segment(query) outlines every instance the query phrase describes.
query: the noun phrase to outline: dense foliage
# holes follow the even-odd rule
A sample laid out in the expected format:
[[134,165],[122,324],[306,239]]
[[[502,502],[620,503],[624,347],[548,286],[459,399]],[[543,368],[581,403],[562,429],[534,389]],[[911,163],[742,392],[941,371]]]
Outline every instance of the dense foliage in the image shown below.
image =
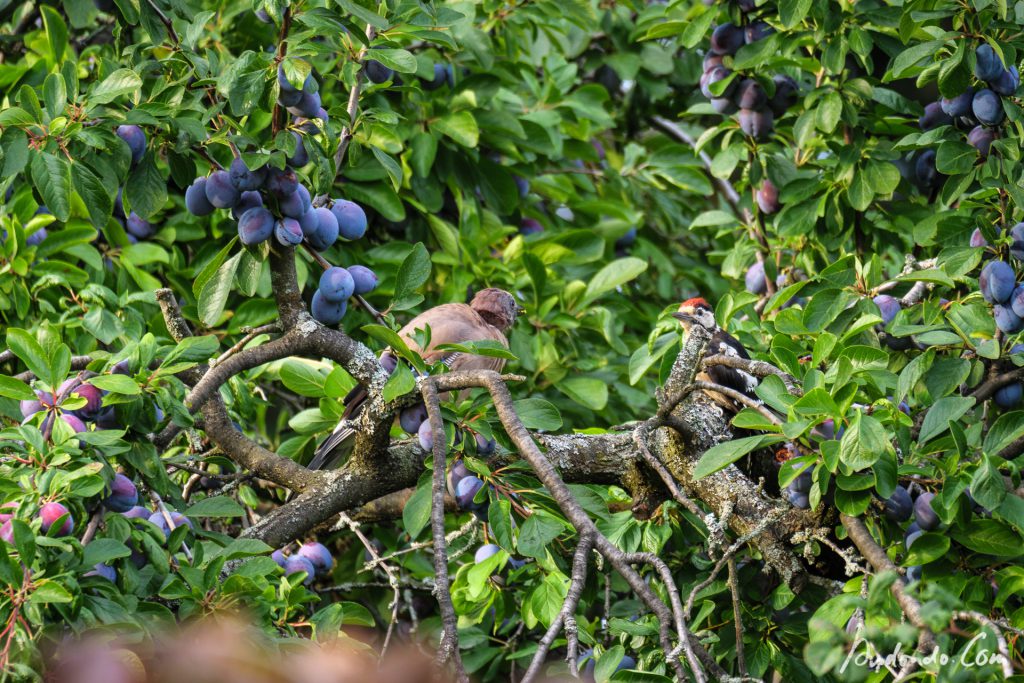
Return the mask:
[[[413,314],[493,286],[513,292],[526,311],[509,333],[509,353],[487,345],[461,349],[507,357],[516,412],[534,433],[614,434],[654,415],[684,338],[670,312],[691,296],[712,301],[718,322],[752,353],[798,380],[796,394],[774,373],[762,379],[757,395],[781,420],[747,406],[719,445],[698,454],[697,479],[737,464],[781,508],[807,509],[805,532],[784,538],[817,581],[795,586],[775,574],[754,545],[739,544],[726,571],[715,564],[735,539],[655,485],[657,505],[640,510],[638,482],[577,473],[570,491],[601,532],[624,552],[650,552],[665,560],[687,606],[687,625],[724,671],[766,680],[883,680],[893,673],[842,664],[861,635],[882,652],[912,652],[926,631],[952,663],[926,662],[917,676],[987,681],[1024,668],[1019,638],[1024,628],[1023,354],[1024,177],[1019,73],[1024,7],[1003,2],[814,2],[383,1],[216,3],[205,0],[66,0],[60,3],[0,2],[0,192],[0,503],[0,659],[4,680],[38,680],[56,642],[97,629],[128,630],[130,644],[170,623],[237,609],[282,648],[294,635],[330,641],[342,630],[379,648],[385,633],[435,649],[443,627],[432,592],[430,421],[393,423],[390,436],[428,464],[417,486],[351,511],[340,522],[306,526],[282,549],[267,544],[259,521],[290,500],[287,482],[247,471],[232,444],[211,438],[188,395],[196,373],[282,335],[280,259],[293,260],[298,286],[314,318],[381,353]],[[579,529],[516,451],[486,391],[444,402],[451,471],[448,556],[462,662],[474,680],[520,677],[566,598]],[[304,465],[341,417],[356,367],[306,352],[244,367],[213,386],[235,429],[273,453]],[[575,619],[581,651],[596,653],[595,680],[672,680],[655,615],[606,564],[588,573]],[[428,369],[409,352],[381,391],[397,407]],[[848,523],[857,519],[907,582],[915,614],[891,591],[898,573],[880,568]],[[168,288],[195,336],[179,340],[156,290]],[[1011,661],[971,666],[979,632],[990,655],[1004,636]],[[547,662],[552,675],[565,674],[566,635],[559,634]],[[647,567],[644,574],[667,601],[665,578]]]

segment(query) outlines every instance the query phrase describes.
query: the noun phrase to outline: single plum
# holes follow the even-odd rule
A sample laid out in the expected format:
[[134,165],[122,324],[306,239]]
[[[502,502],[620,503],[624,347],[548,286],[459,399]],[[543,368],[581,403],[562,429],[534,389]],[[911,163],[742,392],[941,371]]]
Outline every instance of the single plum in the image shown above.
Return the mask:
[[744,30],[740,27],[732,23],[725,23],[718,26],[713,30],[710,41],[710,49],[713,53],[721,55],[734,55],[745,42]]
[[933,507],[932,501],[935,497],[935,493],[925,492],[918,496],[914,504],[914,509],[915,521],[922,530],[927,531],[933,530],[939,526],[940,520]]
[[1000,96],[991,90],[987,89],[980,89],[974,96],[972,103],[972,111],[975,117],[981,124],[989,126],[995,126],[1002,122],[1005,117],[1005,113]]
[[342,301],[337,303],[329,302],[324,298],[318,289],[314,294],[312,300],[310,310],[313,317],[324,325],[332,326],[337,324],[341,321],[345,314],[347,309],[347,301]]
[[402,410],[399,416],[399,422],[401,427],[406,433],[413,434],[418,434],[421,427],[426,421],[428,416],[425,405],[421,403]]
[[132,480],[122,473],[117,473],[110,486],[110,492],[104,500],[104,505],[109,509],[116,512],[126,512],[135,507],[138,501],[138,491]]
[[361,265],[348,266],[348,270],[353,279],[355,287],[355,294],[360,295],[366,294],[373,291],[376,287],[378,283],[378,279],[375,273],[370,269]]
[[307,542],[300,547],[296,555],[306,559],[311,563],[317,575],[329,574],[333,566],[334,562],[333,558],[327,547],[318,542]]
[[284,569],[286,575],[290,575],[305,571],[306,575],[303,580],[303,584],[308,586],[312,583],[316,572],[314,566],[307,558],[296,555],[292,555],[285,560]]
[[979,80],[991,83],[999,78],[1005,69],[1002,61],[991,45],[984,43],[976,49],[975,75]]
[[757,295],[763,295],[767,290],[767,282],[765,274],[765,268],[763,262],[758,261],[749,267],[745,276],[745,286],[747,291]]
[[1005,261],[991,261],[982,269],[979,279],[979,289],[986,301],[992,303],[1005,303],[1011,296],[1016,286],[1014,269]]
[[42,533],[48,533],[53,525],[62,518],[64,518],[63,522],[54,535],[59,536],[66,536],[72,533],[74,526],[74,521],[73,517],[69,511],[63,504],[55,502],[51,502],[43,505],[39,511],[38,516],[42,523],[41,526]]
[[186,209],[192,214],[196,216],[203,216],[208,215],[214,211],[216,207],[207,198],[206,193],[207,177],[199,177],[186,189],[185,196],[185,201]]
[[319,291],[325,300],[332,303],[339,303],[346,300],[352,296],[355,286],[351,276],[346,268],[334,266],[324,272],[319,281]]
[[301,243],[303,239],[303,234],[300,224],[294,218],[284,218],[276,222],[274,229],[274,234],[279,243],[283,246],[295,246]]
[[771,110],[756,111],[747,109],[740,109],[738,116],[740,127],[745,134],[757,140],[764,140],[769,137],[773,129],[773,115]]
[[347,240],[356,240],[362,238],[367,228],[367,217],[362,207],[354,202],[340,199],[334,201],[330,209],[337,220],[340,236]]
[[919,126],[924,132],[944,125],[949,125],[953,123],[951,117],[944,112],[940,102],[933,102],[925,105],[923,114],[919,119]]
[[240,200],[240,193],[231,182],[231,178],[228,172],[220,170],[211,174],[207,179],[205,187],[205,193],[209,203],[218,208],[231,208]]
[[229,176],[235,188],[242,192],[246,192],[258,190],[262,186],[265,181],[266,175],[266,168],[262,167],[254,171],[249,169],[241,157],[237,157],[232,160],[229,169]]
[[146,147],[146,137],[144,132],[139,126],[133,125],[120,125],[116,130],[117,135],[127,144],[131,152],[132,164],[138,164],[141,160],[145,153]]
[[309,236],[310,243],[317,251],[324,251],[334,245],[338,237],[338,225],[334,214],[328,209],[324,207],[320,207],[310,212],[315,214],[318,224],[312,235]]
[[274,232],[275,224],[274,216],[265,208],[261,206],[250,209],[243,214],[238,223],[238,232],[240,240],[244,245],[254,245],[269,239]]
[[893,521],[902,522],[910,519],[913,511],[913,501],[907,489],[902,486],[897,486],[894,492],[884,503],[884,513],[887,518]]

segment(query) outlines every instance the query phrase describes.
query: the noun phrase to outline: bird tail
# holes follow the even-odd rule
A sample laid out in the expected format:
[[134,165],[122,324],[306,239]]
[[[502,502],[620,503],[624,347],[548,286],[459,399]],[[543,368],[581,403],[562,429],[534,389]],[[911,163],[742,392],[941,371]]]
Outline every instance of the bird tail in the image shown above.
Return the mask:
[[[311,470],[320,470],[333,468],[351,451],[350,447],[342,448],[338,447],[351,441],[355,435],[355,430],[348,428],[342,428],[338,427],[318,447],[313,457],[306,467]],[[368,396],[366,390],[361,386],[357,385],[344,399],[346,407],[342,415],[342,421],[348,421],[353,420],[359,415]]]

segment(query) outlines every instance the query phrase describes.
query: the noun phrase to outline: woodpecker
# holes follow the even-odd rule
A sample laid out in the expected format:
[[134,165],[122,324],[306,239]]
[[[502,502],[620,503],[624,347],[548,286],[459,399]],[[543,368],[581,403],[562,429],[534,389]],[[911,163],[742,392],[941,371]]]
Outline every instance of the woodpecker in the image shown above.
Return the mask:
[[[693,298],[683,302],[672,316],[677,319],[688,333],[694,324],[700,324],[712,333],[705,352],[705,356],[722,355],[750,359],[749,354],[740,342],[718,326],[711,306],[702,298]],[[749,397],[754,401],[761,402],[754,392],[759,383],[757,378],[741,369],[717,365],[699,370],[696,379],[716,384],[733,389]],[[737,412],[741,407],[732,399],[718,392],[706,391],[705,393],[715,402],[731,412]]]

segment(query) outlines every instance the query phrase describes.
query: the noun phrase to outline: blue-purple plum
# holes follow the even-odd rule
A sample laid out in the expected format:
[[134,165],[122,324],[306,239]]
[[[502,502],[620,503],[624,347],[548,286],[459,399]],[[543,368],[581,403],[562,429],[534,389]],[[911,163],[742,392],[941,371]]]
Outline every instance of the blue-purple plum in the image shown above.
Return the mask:
[[475,511],[486,507],[487,503],[486,498],[483,503],[475,503],[474,499],[477,494],[484,486],[484,482],[478,477],[474,475],[470,475],[461,479],[456,485],[455,490],[455,496],[457,504],[462,510]]
[[322,106],[321,96],[319,92],[307,92],[303,91],[299,100],[296,104],[287,107],[288,112],[294,115],[309,118],[315,118]]
[[616,240],[614,244],[616,250],[620,251],[628,249],[635,243],[637,235],[637,229],[635,226],[630,228],[627,232]]
[[367,217],[362,207],[358,203],[342,199],[334,201],[330,209],[337,221],[340,236],[347,240],[358,240],[365,234],[367,227]]
[[1008,231],[1011,238],[1010,251],[1011,256],[1019,260],[1024,261],[1024,221],[1015,225]]
[[63,504],[55,502],[51,502],[43,505],[39,511],[38,516],[41,521],[41,529],[44,533],[48,533],[53,526],[63,517],[63,521],[54,535],[59,536],[66,536],[72,533],[74,526],[74,521],[73,517],[69,511]]
[[991,89],[1000,95],[1009,97],[1014,95],[1020,86],[1020,77],[1019,72],[1016,66],[1012,66],[1008,69],[1003,71],[999,78],[994,82],[990,84]]
[[794,490],[791,486],[787,486],[783,491],[783,496],[795,507],[802,509],[810,509],[810,504],[808,493]]
[[313,296],[310,310],[313,317],[324,325],[332,326],[338,324],[343,318],[347,309],[347,302],[331,303],[324,298],[318,289]]
[[263,201],[262,196],[259,191],[246,191],[241,193],[239,201],[232,209],[232,215],[237,220],[241,218],[248,210],[263,206]]
[[48,236],[48,230],[44,227],[40,227],[26,237],[26,246],[37,246],[44,242]]
[[453,462],[449,470],[447,478],[447,485],[448,493],[453,497],[455,497],[458,484],[461,480],[469,476],[474,476],[474,473],[466,466],[464,461],[460,459]]
[[979,279],[979,288],[985,300],[991,303],[1004,303],[1011,297],[1016,286],[1014,269],[1007,263],[1003,261],[991,261],[982,269]]
[[417,429],[417,439],[420,446],[424,451],[432,451],[434,444],[434,435],[432,426],[429,420],[424,420]]
[[940,177],[936,167],[936,152],[932,149],[926,149],[917,155],[914,164],[914,174],[918,185],[927,188],[936,185]]
[[329,574],[333,566],[334,562],[333,558],[328,548],[322,544],[317,542],[307,542],[300,547],[296,554],[298,556],[307,559],[312,565],[316,574],[321,575]]
[[185,196],[185,201],[186,209],[192,214],[196,216],[206,216],[213,212],[216,208],[208,199],[206,193],[207,177],[199,177],[186,189]]
[[993,309],[993,315],[997,328],[1005,334],[1015,334],[1024,329],[1024,320],[1015,313],[1009,305],[999,304],[994,304]]
[[735,97],[735,102],[741,110],[760,110],[766,106],[768,101],[767,95],[760,83],[756,79],[749,78],[743,80],[739,85]]
[[519,194],[521,198],[525,198],[529,193],[530,188],[530,184],[528,180],[518,175],[513,177],[514,178]]
[[86,400],[86,404],[71,413],[80,418],[92,420],[102,407],[103,392],[93,385],[82,382],[76,378],[71,378],[62,383],[58,389],[58,395],[65,397],[75,395]]
[[152,511],[145,507],[136,505],[121,513],[123,517],[130,519],[148,519],[152,513]]
[[115,583],[117,579],[117,573],[115,569],[104,563],[98,563],[93,566],[93,569],[83,575],[86,577],[90,577],[94,576],[102,578]]
[[926,131],[945,125],[950,125],[952,121],[951,117],[944,112],[940,102],[933,102],[928,104],[924,108],[924,112],[919,119],[919,126],[921,130]]
[[255,13],[258,20],[262,23],[270,24],[274,22],[265,9],[261,8],[255,11]]
[[991,145],[995,138],[996,132],[994,129],[985,127],[980,125],[975,127],[968,133],[967,142],[979,152],[982,158],[987,158],[990,151]]
[[799,98],[799,87],[796,81],[791,77],[787,75],[776,75],[772,78],[775,85],[775,91],[769,102],[769,107],[776,117],[782,116],[784,112],[796,104]]
[[114,406],[106,406],[99,411],[94,419],[94,422],[97,428],[105,430],[110,429],[116,429],[120,426],[117,418],[116,411]]
[[128,233],[139,239],[145,239],[153,235],[155,230],[152,224],[148,221],[142,218],[132,211],[126,220],[125,227]]
[[364,69],[366,74],[370,81],[376,84],[381,84],[389,81],[394,78],[395,72],[378,61],[370,59],[366,63]]
[[279,86],[280,92],[284,93],[301,92],[301,89],[297,88],[288,80],[283,63],[278,65],[277,74],[277,81]]
[[318,224],[312,235],[308,236],[311,245],[318,251],[323,251],[330,248],[338,239],[338,225],[334,214],[328,209],[324,207],[320,207],[311,211],[317,218]]
[[319,281],[319,291],[325,300],[332,303],[339,303],[346,300],[352,296],[355,286],[352,278],[347,269],[335,266],[328,269],[323,273]]
[[348,270],[353,279],[356,295],[362,295],[373,291],[376,287],[378,283],[378,278],[374,272],[365,266],[360,265],[348,266]]
[[433,72],[433,78],[429,80],[425,79],[422,79],[424,90],[434,90],[439,88],[449,81],[449,66],[435,62]]
[[888,325],[894,319],[901,309],[900,301],[891,295],[882,294],[875,297],[873,301],[879,309],[880,316],[882,317],[883,325]]
[[287,559],[282,549],[278,549],[271,554],[271,558],[283,569],[285,566]]
[[421,427],[426,421],[428,416],[424,404],[418,404],[404,409],[399,413],[399,422],[401,427],[406,433],[413,434],[417,434]]
[[1024,397],[1024,385],[1019,382],[1015,382],[1006,385],[997,390],[993,395],[993,399],[998,406],[1003,409],[1012,409],[1018,406],[1021,402],[1022,397]]
[[745,42],[744,30],[740,27],[732,23],[725,23],[718,26],[713,30],[710,41],[710,51],[719,55],[734,55]]
[[716,66],[724,65],[724,56],[709,51],[705,55],[702,62],[702,71],[706,73]]
[[905,548],[909,550],[912,545],[919,537],[923,535],[924,531],[918,528],[912,532],[909,527],[905,535]]
[[729,78],[733,72],[725,66],[716,66],[703,74],[700,80],[700,88],[703,95],[709,99],[719,97],[730,97],[737,88],[736,80],[734,79],[727,85],[721,93],[717,94],[710,89],[712,85]]
[[893,521],[902,522],[910,519],[913,512],[913,501],[907,489],[902,486],[897,486],[892,495],[884,501],[884,513],[887,518]]
[[525,235],[530,235],[544,232],[544,227],[537,219],[527,218],[522,220],[519,230],[520,234]]
[[487,437],[480,433],[475,433],[475,438],[477,454],[483,456],[488,456],[494,454],[496,447],[496,442],[494,438]]
[[23,417],[27,419],[43,409],[42,403],[38,400],[22,400],[19,405],[20,411]]
[[205,188],[205,193],[209,203],[218,208],[231,208],[240,200],[240,193],[231,182],[231,178],[227,171],[216,171],[208,176]]
[[914,509],[915,521],[922,530],[927,531],[933,530],[939,526],[940,520],[937,514],[933,508],[932,501],[935,497],[935,493],[925,492],[918,496],[914,503]]
[[379,360],[380,364],[389,375],[393,373],[397,366],[398,359],[396,355],[389,351],[385,351],[381,356]]
[[776,32],[770,25],[763,21],[753,21],[744,28],[744,38],[747,45],[763,39]]
[[922,568],[919,564],[906,568],[906,577],[908,581],[917,581],[921,580],[922,576]]
[[958,118],[970,115],[973,98],[975,91],[973,87],[969,87],[966,91],[955,97],[951,98],[944,98],[940,100],[940,105],[943,112],[948,116],[954,118]]
[[1004,70],[1003,62],[993,48],[988,43],[984,43],[976,49],[975,75],[979,80],[991,83],[999,78],[1002,74]]
[[304,238],[300,224],[294,218],[284,218],[276,222],[274,229],[274,234],[278,242],[283,246],[295,246],[300,244]]
[[1024,283],[1016,287],[1013,292],[1010,299],[1009,304],[1013,313],[1019,317],[1024,317]]
[[987,89],[981,89],[975,95],[972,101],[972,111],[974,116],[981,124],[989,126],[995,126],[1002,122],[1005,117],[1005,113],[1000,96],[991,90]]
[[762,213],[769,215],[773,214],[779,211],[781,207],[779,200],[779,195],[777,187],[769,179],[765,179],[761,186],[757,191],[755,195],[755,199],[758,206]]
[[286,559],[284,566],[284,571],[287,576],[301,572],[305,572],[306,576],[303,580],[303,584],[308,586],[312,583],[316,572],[314,566],[307,558],[296,555],[292,555]]
[[295,141],[295,152],[287,159],[287,163],[294,168],[300,168],[309,164],[309,157],[303,141],[303,137],[296,131],[289,131]]
[[749,267],[745,275],[745,286],[747,291],[757,295],[763,295],[767,290],[767,284],[764,263],[759,261]]
[[299,185],[295,172],[289,168],[282,170],[274,168],[268,168],[265,189],[279,198],[284,198],[293,194]]
[[240,240],[244,245],[253,245],[258,244],[269,239],[274,232],[275,226],[274,216],[265,208],[261,206],[250,209],[243,214],[238,223],[238,232]]
[[67,412],[60,415],[60,419],[66,424],[71,427],[75,433],[81,433],[87,431],[87,428],[83,421],[77,416]]
[[300,183],[293,192],[285,197],[280,202],[279,207],[283,215],[289,217],[297,219],[311,209],[311,197],[309,191]]
[[277,100],[279,104],[289,109],[297,105],[302,101],[303,95],[303,91],[292,89],[287,91],[282,88],[279,92]]
[[117,473],[113,481],[110,486],[110,492],[104,500],[104,505],[109,509],[116,512],[126,512],[135,507],[138,501],[138,491],[132,480],[122,473]]
[[235,188],[242,192],[246,192],[259,190],[265,182],[266,174],[265,166],[255,170],[250,170],[240,156],[233,159],[230,165],[228,173],[231,180]]
[[145,153],[146,147],[146,138],[145,134],[141,128],[135,125],[120,125],[116,130],[117,135],[127,144],[131,152],[132,164],[136,164],[141,160]]
[[477,549],[474,555],[474,563],[479,564],[496,555],[501,551],[500,547],[494,544],[485,544]]
[[308,210],[296,219],[298,221],[303,234],[306,239],[313,243],[316,237],[320,224],[319,214],[314,210]]
[[758,111],[746,109],[740,109],[738,118],[741,130],[747,135],[757,140],[764,140],[769,137],[773,129],[773,115],[771,110],[766,110]]

